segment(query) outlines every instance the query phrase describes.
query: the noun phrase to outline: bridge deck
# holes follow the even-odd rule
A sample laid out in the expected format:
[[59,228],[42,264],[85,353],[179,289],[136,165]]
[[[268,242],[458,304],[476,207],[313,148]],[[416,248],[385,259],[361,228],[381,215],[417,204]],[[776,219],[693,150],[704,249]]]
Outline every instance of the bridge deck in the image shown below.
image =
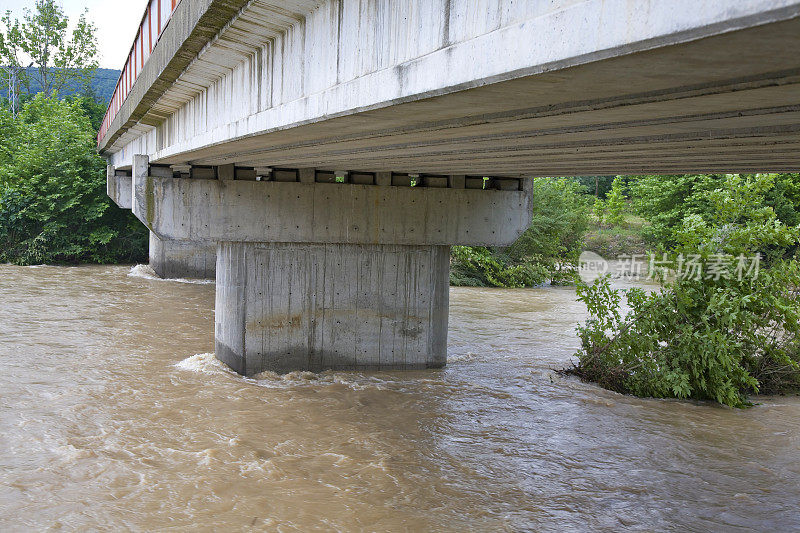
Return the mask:
[[[350,170],[511,175],[784,171],[800,169],[800,2],[775,0],[657,1],[641,3],[606,0],[561,1],[543,12],[539,2],[517,3],[514,8],[504,2],[421,1],[382,12],[377,2],[229,2],[182,0],[152,57],[154,75],[146,71],[100,147],[118,169],[130,166],[133,153],[147,154],[154,163],[174,164],[336,168]],[[169,64],[177,58],[187,64],[183,70]],[[494,5],[494,19],[482,17]],[[200,49],[193,57],[183,48]]]

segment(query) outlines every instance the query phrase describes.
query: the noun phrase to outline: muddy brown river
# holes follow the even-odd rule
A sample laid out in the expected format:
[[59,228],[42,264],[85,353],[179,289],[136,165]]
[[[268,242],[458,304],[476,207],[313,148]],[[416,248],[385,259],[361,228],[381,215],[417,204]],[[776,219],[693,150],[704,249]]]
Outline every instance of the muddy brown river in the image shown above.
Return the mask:
[[574,327],[585,315],[571,288],[548,288],[527,290],[451,289],[449,366],[439,371],[262,375],[250,380],[231,373],[212,357],[214,284],[195,284],[129,275],[131,267],[0,267],[0,531],[60,530],[194,530],[547,531],[751,531],[800,531],[800,400],[793,397],[758,398],[756,408],[738,411],[700,403],[634,399],[554,374],[552,369],[566,366],[577,346]]

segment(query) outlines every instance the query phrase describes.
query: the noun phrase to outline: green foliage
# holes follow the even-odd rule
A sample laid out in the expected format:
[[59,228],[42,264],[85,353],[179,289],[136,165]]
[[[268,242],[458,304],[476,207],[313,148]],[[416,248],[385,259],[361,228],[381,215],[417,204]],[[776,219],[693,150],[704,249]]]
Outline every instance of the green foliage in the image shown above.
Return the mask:
[[652,242],[668,248],[674,245],[674,232],[688,215],[698,215],[706,219],[713,213],[709,193],[717,189],[722,184],[724,177],[717,175],[679,175],[677,176],[642,176],[633,180],[630,186],[630,192],[634,207],[650,224],[643,230],[645,237]]
[[0,261],[27,264],[50,262],[96,262],[135,261],[145,256],[147,248],[147,231],[129,212],[117,209],[106,195],[105,163],[95,152],[95,132],[79,100],[61,101],[40,94],[25,104],[16,120],[12,119],[7,110],[0,110],[0,130],[4,133],[0,145]]
[[615,226],[621,225],[625,219],[625,213],[627,206],[626,198],[624,192],[625,186],[622,178],[618,177],[614,179],[611,190],[607,196],[605,212],[605,222],[610,225]]
[[601,226],[604,224],[607,214],[607,210],[608,208],[607,203],[604,199],[600,198],[596,198],[593,205],[592,209],[592,213],[596,220],[599,226]]
[[[676,176],[642,176],[631,179],[630,192],[635,210],[650,223],[643,229],[644,236],[652,243],[667,250],[677,244],[676,236],[688,216],[694,215],[707,222],[711,222],[715,214],[715,207],[712,201],[712,193],[724,186],[730,176],[724,175],[680,175]],[[789,226],[800,224],[800,174],[773,174],[774,185],[763,194],[762,205],[772,207],[780,221]]]
[[800,173],[793,174],[777,174],[773,175],[775,182],[775,187],[765,194],[765,203],[773,208],[779,220],[788,225],[792,226],[800,224]]
[[612,176],[580,176],[578,177],[570,178],[585,188],[586,193],[602,199],[605,199],[607,195],[611,190],[613,181],[616,177]]
[[512,288],[528,287],[544,284],[549,278],[549,271],[544,266],[533,261],[526,261],[516,264],[510,264],[507,258],[495,253],[484,247],[454,246],[451,253],[451,271],[450,275],[451,285],[460,286],[486,286]]
[[77,102],[85,115],[89,118],[92,129],[98,131],[105,116],[107,108],[107,102],[96,96],[94,92],[91,88],[87,88],[80,93],[68,96],[66,100]]
[[571,280],[572,267],[577,263],[584,237],[589,225],[589,211],[591,198],[584,194],[585,189],[573,180],[566,178],[536,178],[533,183],[534,206],[530,227],[505,252],[513,262],[533,261],[545,267],[550,273],[550,280],[555,283]]
[[[93,24],[87,21],[85,14],[81,15],[74,25],[71,36],[67,35],[69,20],[55,0],[37,0],[33,11],[26,9],[22,21],[11,18],[11,12],[7,11],[0,20],[4,29],[0,33],[0,64],[21,67],[20,81],[28,94],[35,93],[34,85],[44,94],[60,93],[71,84],[87,85],[91,80],[98,66],[96,58],[97,50],[96,29]],[[29,62],[34,66],[33,70],[25,68]]]
[[[673,235],[677,246],[671,255],[672,265],[677,270],[690,257],[700,266],[702,275],[678,276],[659,291],[648,294],[640,289],[622,291],[612,288],[608,278],[601,278],[591,286],[581,285],[578,289],[579,298],[586,303],[590,316],[586,324],[578,328],[582,348],[578,354],[579,362],[573,372],[612,390],[644,396],[707,399],[738,408],[747,405],[747,393],[776,393],[800,388],[800,266],[795,259],[785,259],[786,251],[800,241],[800,227],[789,227],[779,221],[771,207],[764,205],[775,184],[775,176],[757,175],[753,176],[727,176],[721,186],[708,192],[706,218],[697,213],[687,215]],[[763,253],[764,261],[759,272],[751,271],[750,256]],[[631,310],[625,316],[621,311],[623,293]],[[721,258],[733,258],[728,269],[720,268]]]

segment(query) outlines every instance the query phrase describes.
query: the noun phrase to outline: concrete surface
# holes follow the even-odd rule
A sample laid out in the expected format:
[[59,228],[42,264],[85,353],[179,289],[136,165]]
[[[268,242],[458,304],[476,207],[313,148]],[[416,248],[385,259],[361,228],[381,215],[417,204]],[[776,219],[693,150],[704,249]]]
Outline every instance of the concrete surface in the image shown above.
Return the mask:
[[132,186],[132,177],[123,171],[116,171],[114,166],[107,166],[107,194],[117,206],[123,209],[132,209],[132,199],[133,195]]
[[[205,44],[180,73],[141,78],[134,89],[137,112],[100,144],[104,154],[119,168],[131,166],[133,153],[149,154],[153,162],[174,164],[307,167],[446,174],[507,175],[551,175],[791,170],[798,169],[800,70],[795,51],[800,47],[799,0],[557,0],[551,2],[494,0],[424,0],[390,3],[373,0],[277,1],[249,1],[211,37],[233,2],[184,0],[175,14],[178,28],[213,10],[215,24],[200,25]],[[155,55],[162,64],[172,52],[183,61],[190,55],[179,38],[159,41]]]
[[[211,168],[151,166],[146,154],[133,157],[133,212],[150,230],[150,265],[162,278],[214,276],[211,264],[215,254],[208,244],[216,243],[216,354],[238,372],[248,375],[266,370],[277,371],[339,369],[405,369],[439,367],[446,363],[446,353],[450,244],[495,245],[511,244],[529,225],[534,202],[530,180],[478,177],[461,175],[441,176],[292,169],[252,169],[229,166]],[[109,170],[109,191],[114,187],[116,175]]]
[[159,277],[166,279],[215,279],[216,259],[216,242],[200,242],[169,240],[163,240],[150,231],[149,250],[149,264]]
[[218,249],[216,307],[216,356],[239,373],[250,375],[267,370],[281,372],[298,370],[353,369],[420,369],[444,366],[446,358],[449,287],[449,246],[422,246],[222,242]]
[[455,244],[486,245],[509,245],[529,226],[533,199],[528,191],[487,190],[369,185],[342,183],[267,182],[145,177],[136,176],[133,210],[137,217],[162,239],[217,242],[223,241],[272,242],[327,242],[361,244],[447,245]]

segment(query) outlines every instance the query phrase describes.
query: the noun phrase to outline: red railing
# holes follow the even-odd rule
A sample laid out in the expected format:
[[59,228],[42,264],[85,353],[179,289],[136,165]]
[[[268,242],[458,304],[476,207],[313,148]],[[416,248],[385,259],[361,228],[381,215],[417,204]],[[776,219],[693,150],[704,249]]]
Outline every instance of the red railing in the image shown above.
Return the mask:
[[98,145],[105,136],[110,126],[126,99],[133,85],[161,35],[169,20],[181,0],[151,0],[142,19],[130,53],[121,74],[98,134]]

